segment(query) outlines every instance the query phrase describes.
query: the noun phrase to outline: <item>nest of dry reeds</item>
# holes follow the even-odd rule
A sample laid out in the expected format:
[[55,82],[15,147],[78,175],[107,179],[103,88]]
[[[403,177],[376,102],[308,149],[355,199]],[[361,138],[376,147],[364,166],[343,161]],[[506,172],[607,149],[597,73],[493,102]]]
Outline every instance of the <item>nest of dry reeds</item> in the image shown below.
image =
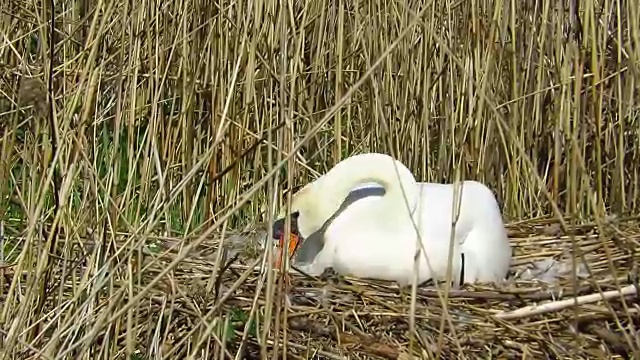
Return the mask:
[[[95,341],[110,346],[126,339],[110,338],[110,319],[117,319],[119,314],[130,311],[138,358],[187,358],[190,354],[206,358],[261,358],[261,349],[277,348],[280,355],[287,354],[287,358],[379,358],[388,359],[433,358],[438,354],[446,359],[461,358],[630,358],[638,339],[638,315],[636,263],[640,257],[635,249],[640,233],[636,219],[621,219],[614,222],[572,227],[570,235],[549,221],[531,221],[508,226],[515,251],[513,274],[508,282],[495,286],[467,286],[444,293],[444,286],[418,288],[414,300],[403,301],[395,284],[333,276],[317,279],[294,273],[287,279],[274,270],[259,270],[263,253],[258,242],[267,234],[260,230],[229,236],[219,252],[221,235],[209,237],[183,257],[170,272],[166,271],[184,249],[184,240],[157,237],[158,248],[145,247],[131,262],[129,271],[139,271],[139,281],[125,293],[112,290],[110,298],[100,298],[92,309],[94,313],[82,315],[90,322],[105,321],[106,334],[95,336]],[[555,284],[517,279],[536,260],[567,258],[573,255],[583,260],[590,275],[579,279],[561,275]],[[70,323],[67,330],[83,333],[76,323]],[[100,274],[91,283],[99,292]],[[111,278],[111,287],[118,286],[117,275]],[[127,301],[132,297],[138,302],[127,308]],[[66,284],[70,294],[78,284]],[[269,287],[268,275],[277,277]],[[41,338],[42,345],[52,340]],[[120,233],[119,239],[131,238]],[[44,307],[57,308],[51,303]]]

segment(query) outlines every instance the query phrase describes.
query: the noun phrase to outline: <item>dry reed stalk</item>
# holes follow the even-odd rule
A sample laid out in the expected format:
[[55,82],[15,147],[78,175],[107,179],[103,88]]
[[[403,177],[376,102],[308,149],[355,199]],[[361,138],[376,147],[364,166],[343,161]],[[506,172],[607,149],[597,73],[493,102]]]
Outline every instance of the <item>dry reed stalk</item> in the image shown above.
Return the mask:
[[558,301],[554,301],[539,305],[526,307],[505,313],[495,314],[496,318],[506,320],[515,319],[542,314],[550,312],[560,311],[573,306],[578,306],[599,301],[608,300],[618,297],[633,296],[637,296],[637,287],[634,285],[630,285],[618,290],[613,290],[605,292],[601,294],[593,294],[585,295],[566,300]]

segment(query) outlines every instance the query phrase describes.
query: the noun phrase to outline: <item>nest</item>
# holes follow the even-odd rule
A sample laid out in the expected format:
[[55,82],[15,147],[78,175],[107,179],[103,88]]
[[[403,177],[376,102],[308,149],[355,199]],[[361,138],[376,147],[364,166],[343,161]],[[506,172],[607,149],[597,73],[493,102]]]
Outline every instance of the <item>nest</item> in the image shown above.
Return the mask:
[[[403,359],[416,358],[519,358],[630,358],[639,346],[637,288],[637,245],[640,233],[635,222],[575,227],[572,235],[563,234],[557,226],[540,221],[510,225],[509,230],[515,254],[510,280],[497,286],[469,285],[444,293],[444,287],[419,287],[414,297],[401,295],[396,284],[328,275],[319,279],[295,273],[285,276],[275,270],[259,269],[263,252],[259,244],[266,233],[255,231],[226,238],[224,251],[218,251],[220,238],[205,240],[164,276],[154,281],[176,258],[183,243],[161,238],[161,249],[134,258],[133,268],[141,270],[136,293],[141,297],[133,306],[140,323],[135,337],[142,357],[176,359],[194,355],[204,358],[261,358],[275,354],[295,359],[310,358],[326,359],[359,358]],[[574,250],[588,273],[574,278],[571,271],[555,269],[556,281],[540,281],[538,275],[532,273],[532,264],[550,264],[574,257]],[[116,301],[110,293],[113,304],[111,321],[126,314],[127,299]],[[107,341],[106,337],[97,336],[96,343]],[[106,311],[104,303],[93,311]],[[268,276],[274,277],[269,287]],[[123,339],[118,347],[125,348]]]
[[[515,257],[511,279],[500,286],[468,286],[450,291],[447,298],[434,287],[418,288],[414,302],[400,294],[396,285],[383,282],[332,276],[317,279],[293,273],[288,278],[273,270],[275,288],[266,287],[266,271],[253,268],[261,261],[253,256],[261,253],[256,244],[263,234],[254,234],[253,241],[246,242],[244,249],[220,266],[220,276],[211,276],[216,252],[214,246],[188,258],[177,267],[175,275],[181,286],[190,286],[179,308],[193,310],[174,313],[174,323],[182,323],[192,330],[201,317],[225,319],[227,331],[221,351],[233,357],[241,347],[245,357],[259,357],[262,345],[294,358],[380,358],[391,359],[442,356],[447,359],[462,357],[485,359],[491,357],[507,358],[540,357],[567,358],[629,357],[638,344],[638,333],[632,330],[638,327],[637,280],[635,272],[638,255],[634,250],[640,236],[636,226],[614,226],[606,234],[600,233],[594,225],[575,228],[571,236],[562,234],[558,226],[538,222],[509,226],[510,237],[515,248]],[[535,275],[522,280],[534,264],[564,264],[573,257],[575,240],[578,275],[586,269],[587,273],[575,279],[566,268],[555,271],[556,281],[539,281]],[[187,346],[186,335],[173,326],[177,343],[170,347],[175,355],[184,356]],[[157,304],[167,304],[169,289],[157,289]],[[149,316],[157,316],[165,310],[155,308]],[[267,302],[274,305],[267,311]]]

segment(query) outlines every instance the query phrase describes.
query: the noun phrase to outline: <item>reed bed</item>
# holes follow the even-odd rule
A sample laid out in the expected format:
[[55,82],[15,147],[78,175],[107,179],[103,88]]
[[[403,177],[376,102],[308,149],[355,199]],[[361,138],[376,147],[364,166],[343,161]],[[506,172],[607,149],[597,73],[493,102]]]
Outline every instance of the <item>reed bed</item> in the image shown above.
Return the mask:
[[[196,1],[4,1],[0,10],[0,359],[65,359],[356,358],[640,358],[638,279],[640,133],[639,118],[640,10],[633,1],[423,1]],[[274,254],[258,244],[269,237],[269,225],[295,189],[319,176],[345,156],[368,151],[386,152],[403,161],[421,181],[446,182],[469,178],[485,183],[497,193],[516,253],[511,278],[500,286],[476,285],[444,292],[432,287],[421,288],[404,302],[393,284],[332,276],[312,278],[296,273],[287,280],[270,267]],[[554,285],[523,278],[521,273],[533,262],[553,258],[568,260],[570,271]],[[590,275],[576,276],[582,263]]]

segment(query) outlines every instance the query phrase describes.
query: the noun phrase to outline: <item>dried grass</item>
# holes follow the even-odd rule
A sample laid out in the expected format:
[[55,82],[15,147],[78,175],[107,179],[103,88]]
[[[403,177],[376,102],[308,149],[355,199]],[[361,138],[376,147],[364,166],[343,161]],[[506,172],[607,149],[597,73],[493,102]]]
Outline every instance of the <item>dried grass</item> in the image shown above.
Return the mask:
[[[640,342],[637,301],[640,179],[639,93],[640,11],[631,1],[488,1],[250,2],[108,2],[67,0],[0,3],[0,234],[0,359],[88,359],[294,358],[639,358]],[[555,256],[583,259],[592,273],[586,280],[570,275],[556,287],[516,279],[500,287],[477,286],[451,291],[443,307],[436,290],[418,289],[413,305],[402,302],[394,285],[353,279],[292,277],[290,285],[275,272],[254,270],[254,265],[271,262],[274,254],[255,245],[276,209],[286,203],[291,189],[312,179],[346,156],[365,151],[387,152],[400,159],[423,181],[481,180],[498,193],[516,250],[515,273],[532,261]],[[622,289],[631,295],[536,313],[513,310]],[[249,232],[251,242],[237,242]]]

